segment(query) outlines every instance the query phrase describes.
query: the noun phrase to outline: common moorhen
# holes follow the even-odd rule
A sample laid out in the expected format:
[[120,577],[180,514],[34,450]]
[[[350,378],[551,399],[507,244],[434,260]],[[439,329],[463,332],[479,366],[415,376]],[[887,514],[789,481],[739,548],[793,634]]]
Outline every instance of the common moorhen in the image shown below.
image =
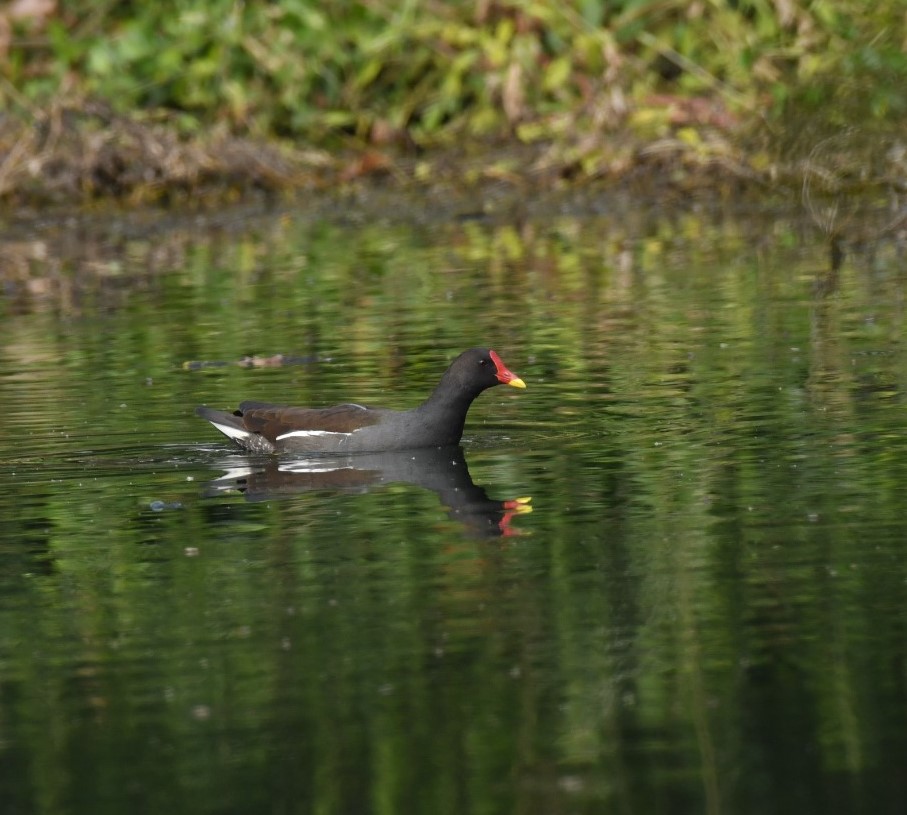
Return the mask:
[[355,453],[387,451],[458,444],[461,438],[468,409],[476,397],[487,388],[502,384],[525,389],[525,383],[508,369],[493,349],[473,348],[462,353],[453,361],[428,399],[416,408],[401,411],[381,408],[370,408],[357,404],[343,404],[325,408],[299,408],[246,400],[232,413],[200,406],[195,413],[208,421],[243,448],[254,453]]

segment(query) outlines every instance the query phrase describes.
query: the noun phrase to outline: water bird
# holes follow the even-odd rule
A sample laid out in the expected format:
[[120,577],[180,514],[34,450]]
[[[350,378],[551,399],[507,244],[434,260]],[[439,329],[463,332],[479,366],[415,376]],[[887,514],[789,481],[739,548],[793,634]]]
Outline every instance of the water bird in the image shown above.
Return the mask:
[[243,401],[233,413],[199,405],[195,412],[248,452],[265,454],[364,453],[458,445],[462,436],[467,413],[473,401],[486,389],[501,384],[525,389],[524,381],[509,370],[495,351],[485,348],[471,348],[460,354],[450,365],[429,397],[417,407],[407,410],[371,407],[350,403],[321,408],[294,407],[256,401]]

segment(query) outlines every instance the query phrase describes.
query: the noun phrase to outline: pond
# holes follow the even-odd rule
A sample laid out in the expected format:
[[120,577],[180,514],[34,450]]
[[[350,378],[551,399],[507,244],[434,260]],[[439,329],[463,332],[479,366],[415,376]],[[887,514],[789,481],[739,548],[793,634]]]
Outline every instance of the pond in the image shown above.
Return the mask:
[[[633,813],[900,813],[907,793],[907,510],[907,353],[904,246],[883,232],[851,248],[834,268],[826,237],[802,212],[712,207],[665,210],[615,199],[579,212],[416,218],[295,210],[153,220],[61,219],[6,233],[0,300],[0,795],[4,813]],[[247,457],[193,412],[199,404],[231,409],[247,398],[313,406],[349,401],[402,408],[422,401],[456,353],[475,344],[493,347],[528,388],[492,388],[473,404],[460,450],[336,460]]]

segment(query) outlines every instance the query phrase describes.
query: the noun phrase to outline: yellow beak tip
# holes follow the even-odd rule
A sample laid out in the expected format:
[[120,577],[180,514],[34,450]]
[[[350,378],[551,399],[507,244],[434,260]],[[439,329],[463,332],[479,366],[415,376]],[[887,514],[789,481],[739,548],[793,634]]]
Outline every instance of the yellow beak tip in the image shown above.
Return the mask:
[[524,381],[517,377],[507,382],[508,385],[516,388],[525,389],[526,385]]

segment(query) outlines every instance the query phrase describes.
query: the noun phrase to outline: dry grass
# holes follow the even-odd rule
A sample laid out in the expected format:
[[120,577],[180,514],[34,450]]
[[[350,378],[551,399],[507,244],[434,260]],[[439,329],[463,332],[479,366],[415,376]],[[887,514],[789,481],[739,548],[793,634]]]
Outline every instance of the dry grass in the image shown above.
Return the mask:
[[215,197],[219,199],[240,196],[251,190],[273,191],[316,185],[323,174],[330,171],[332,161],[324,152],[264,144],[218,131],[190,137],[181,136],[175,118],[160,114],[154,119],[137,119],[117,114],[108,107],[94,102],[77,104],[57,101],[41,111],[34,111],[26,118],[5,117],[0,124],[0,199],[12,203],[78,203],[100,198],[115,199],[131,204],[169,203],[194,197]]
[[[123,115],[96,101],[59,99],[42,109],[0,119],[0,201],[11,207],[70,207],[104,201],[134,207],[150,205],[179,207],[240,201],[255,193],[273,194],[344,189],[368,180],[390,190],[447,188],[446,196],[482,198],[482,188],[507,186],[518,197],[543,197],[564,189],[629,184],[642,197],[697,193],[725,197],[751,192],[798,199],[829,234],[850,219],[843,216],[887,200],[896,226],[904,222],[907,165],[901,140],[890,136],[871,137],[854,128],[834,136],[804,133],[801,139],[787,144],[770,135],[760,141],[740,128],[683,109],[647,136],[627,128],[617,131],[582,132],[559,142],[524,144],[517,139],[417,154],[402,144],[375,144],[335,154],[229,134],[227,127],[185,134],[175,113],[162,112],[137,116]],[[640,111],[662,111],[654,104]]]

